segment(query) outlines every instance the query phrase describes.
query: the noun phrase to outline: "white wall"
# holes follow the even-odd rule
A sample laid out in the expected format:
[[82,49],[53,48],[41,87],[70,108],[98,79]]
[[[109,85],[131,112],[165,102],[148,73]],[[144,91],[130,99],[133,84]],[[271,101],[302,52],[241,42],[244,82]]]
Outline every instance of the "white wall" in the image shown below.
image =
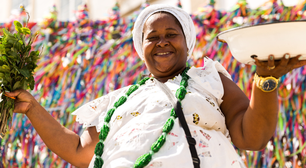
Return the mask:
[[89,9],[89,13],[90,19],[95,20],[97,20],[105,18],[109,16],[109,13],[113,6],[114,8],[116,1],[114,0],[87,0],[88,7]]
[[9,20],[10,12],[11,4],[9,0],[0,0],[0,5],[1,3],[0,8],[0,22],[8,22]]
[[32,16],[34,20],[30,20],[33,21],[38,21],[38,22],[42,21],[44,17],[50,13],[50,9],[51,9],[53,5],[57,3],[56,0],[34,0],[34,5],[35,11],[34,9],[34,14],[31,14],[31,18]]

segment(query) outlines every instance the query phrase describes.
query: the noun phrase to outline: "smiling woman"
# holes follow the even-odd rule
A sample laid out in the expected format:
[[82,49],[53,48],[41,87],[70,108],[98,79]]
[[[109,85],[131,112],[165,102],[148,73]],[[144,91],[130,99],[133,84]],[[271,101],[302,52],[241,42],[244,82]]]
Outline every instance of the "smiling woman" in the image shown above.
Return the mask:
[[[231,79],[230,74],[216,61],[206,58],[203,67],[186,67],[186,60],[191,56],[195,43],[196,35],[193,23],[190,17],[186,12],[179,8],[167,5],[153,5],[144,9],[138,17],[135,23],[133,33],[133,40],[136,51],[152,74],[151,78],[144,78],[137,84],[119,89],[92,101],[77,109],[73,114],[77,116],[76,120],[86,127],[84,133],[80,136],[60,125],[35,99],[30,93],[24,90],[19,90],[5,94],[10,97],[15,97],[15,113],[22,113],[27,115],[36,130],[49,148],[55,153],[72,164],[78,167],[110,168],[151,167],[167,168],[171,167],[180,168],[200,167],[219,168],[240,168],[244,166],[232,143],[238,148],[250,150],[259,150],[265,147],[275,130],[278,114],[277,85],[277,78],[296,68],[306,65],[306,60],[299,60],[299,56],[291,58],[288,53],[279,61],[274,61],[274,56],[270,54],[268,62],[263,62],[254,57],[254,61],[257,67],[253,85],[251,100],[250,101]],[[186,127],[182,128],[184,120],[178,119],[179,114],[185,117],[191,136],[184,133]],[[190,155],[191,147],[195,146],[198,158]],[[173,97],[178,100],[177,107],[169,97]],[[268,81],[269,89],[263,84]],[[269,84],[274,81],[275,85]]]
[[156,13],[149,17],[144,26],[143,33],[144,38],[143,45],[144,61],[149,71],[153,74],[155,78],[162,82],[166,82],[168,80],[181,73],[185,69],[186,65],[188,51],[187,46],[183,32],[182,28],[176,18],[172,15],[168,13]]

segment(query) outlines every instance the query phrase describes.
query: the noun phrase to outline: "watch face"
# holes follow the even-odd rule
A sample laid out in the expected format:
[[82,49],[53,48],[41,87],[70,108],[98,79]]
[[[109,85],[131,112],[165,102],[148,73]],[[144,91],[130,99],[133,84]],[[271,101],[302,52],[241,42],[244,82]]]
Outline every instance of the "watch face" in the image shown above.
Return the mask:
[[271,79],[267,79],[269,80],[264,81],[262,85],[262,89],[266,91],[271,91],[275,89],[277,87],[276,84],[275,80]]

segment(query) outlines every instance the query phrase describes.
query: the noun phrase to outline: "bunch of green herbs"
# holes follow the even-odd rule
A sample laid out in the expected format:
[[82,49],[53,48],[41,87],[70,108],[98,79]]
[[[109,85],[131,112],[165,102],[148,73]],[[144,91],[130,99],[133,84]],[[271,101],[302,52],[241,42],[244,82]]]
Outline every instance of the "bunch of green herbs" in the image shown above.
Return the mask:
[[0,36],[0,95],[1,99],[0,106],[0,137],[3,137],[5,133],[9,130],[13,114],[14,106],[14,99],[4,96],[5,91],[11,92],[18,89],[29,89],[33,90],[35,83],[33,75],[34,75],[34,70],[37,66],[37,61],[39,57],[40,53],[37,51],[31,51],[31,46],[37,35],[38,34],[31,34],[30,28],[23,27],[21,23],[17,21],[14,21],[14,25],[17,33],[11,33],[3,27],[3,36]]

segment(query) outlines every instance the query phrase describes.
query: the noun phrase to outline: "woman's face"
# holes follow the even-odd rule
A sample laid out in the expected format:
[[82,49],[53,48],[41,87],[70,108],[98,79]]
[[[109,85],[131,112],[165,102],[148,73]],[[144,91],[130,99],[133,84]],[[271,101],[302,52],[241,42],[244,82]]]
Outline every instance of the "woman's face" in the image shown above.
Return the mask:
[[144,25],[143,36],[143,50],[145,63],[149,71],[157,78],[169,78],[173,77],[182,71],[186,67],[187,55],[187,46],[183,32],[175,17],[168,13],[155,13],[149,17]]

